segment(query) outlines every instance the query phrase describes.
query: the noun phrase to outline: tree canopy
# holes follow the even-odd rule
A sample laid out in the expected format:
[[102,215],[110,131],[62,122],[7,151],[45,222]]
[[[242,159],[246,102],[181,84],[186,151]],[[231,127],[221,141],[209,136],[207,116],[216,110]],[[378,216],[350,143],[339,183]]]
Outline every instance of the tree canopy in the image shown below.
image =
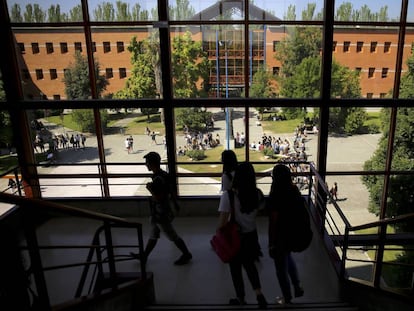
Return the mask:
[[[405,170],[412,171],[414,168],[414,108],[408,107],[400,107],[397,111],[397,122],[393,148],[392,163],[393,170]],[[407,175],[395,175],[391,177],[386,210],[386,215],[390,217],[414,212],[414,201],[413,197],[414,189],[414,177]],[[383,134],[376,150],[373,155],[364,165],[364,170],[368,171],[385,169],[386,154],[387,149],[390,109],[383,109],[381,114]],[[382,176],[376,175],[369,175],[362,178],[363,182],[367,187],[370,194],[370,211],[378,215],[379,211],[384,182]],[[414,93],[413,89],[414,81],[414,55],[407,60],[408,71],[401,77],[400,93],[400,97],[414,99]]]
[[[277,45],[275,57],[282,63],[281,73],[278,78],[280,90],[280,96],[288,98],[317,98],[321,96],[321,62],[320,51],[322,44],[322,36],[319,28],[309,27],[294,27],[289,30],[290,35],[285,38]],[[359,74],[333,60],[332,69],[331,97],[338,98],[356,98],[361,97],[361,91],[359,81]],[[361,108],[355,108],[341,107],[339,108],[331,108],[330,113],[330,126],[332,131],[351,134],[362,132],[364,123],[367,117],[366,112]],[[304,117],[306,111],[300,108],[291,107],[287,107],[282,109],[287,118],[293,118]],[[313,15],[313,8],[309,7],[310,12],[308,12],[307,17]]]
[[[65,71],[63,81],[65,85],[65,92],[68,99],[86,99],[91,98],[92,94],[89,75],[88,62],[87,58],[83,56],[79,51],[75,51],[74,60]],[[99,72],[100,70],[98,62],[95,62],[95,69],[96,81],[98,96],[105,90],[108,83],[104,75],[100,75]]]
[[[65,92],[68,99],[86,99],[91,98],[92,94],[91,90],[88,65],[87,59],[78,51],[74,55],[75,60],[64,73]],[[72,112],[72,117],[80,126],[82,131],[95,132],[95,122],[93,110],[89,109],[77,109]],[[96,61],[95,66],[96,81],[98,97],[106,88],[108,82],[104,76],[99,74],[99,63]],[[101,125],[106,129],[107,119],[107,115],[106,110],[101,110]]]
[[[201,42],[193,41],[189,32],[187,32],[182,35],[176,36],[172,39],[172,52],[171,56],[173,88],[174,97],[187,98],[205,96],[204,89],[197,86],[203,85],[208,79],[209,70],[207,56],[202,47]],[[115,98],[154,98],[162,95],[159,43],[156,34],[152,34],[148,38],[138,42],[134,36],[128,49],[131,53],[132,72],[130,76],[127,80],[124,88],[115,94]]]
[[[60,5],[51,5],[44,10],[39,4],[27,4],[23,11],[20,4],[15,3],[11,8],[10,13],[10,17],[13,22],[78,22],[83,20],[81,5],[77,5],[70,9],[68,13],[61,12]],[[91,12],[91,17],[95,21],[103,21],[107,22],[120,21],[141,21],[158,20],[158,13],[155,7],[149,10],[145,9],[138,3],[131,5],[128,1],[117,1],[114,3],[107,1],[100,2]],[[176,5],[170,5],[169,10],[170,18],[174,20],[187,19],[195,14],[195,11],[188,0],[176,0]]]

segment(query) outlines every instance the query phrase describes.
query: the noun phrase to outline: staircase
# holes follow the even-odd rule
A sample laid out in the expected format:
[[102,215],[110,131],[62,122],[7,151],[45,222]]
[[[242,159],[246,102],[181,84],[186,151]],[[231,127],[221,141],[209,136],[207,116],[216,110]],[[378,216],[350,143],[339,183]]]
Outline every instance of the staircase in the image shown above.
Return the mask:
[[[323,302],[321,303],[298,303],[286,305],[269,304],[267,310],[281,310],[298,311],[302,310],[307,311],[356,311],[359,309],[347,303],[341,302]],[[154,305],[146,307],[145,310],[161,311],[172,310],[207,310],[211,311],[218,310],[258,310],[257,304],[248,304],[243,306],[215,305]]]

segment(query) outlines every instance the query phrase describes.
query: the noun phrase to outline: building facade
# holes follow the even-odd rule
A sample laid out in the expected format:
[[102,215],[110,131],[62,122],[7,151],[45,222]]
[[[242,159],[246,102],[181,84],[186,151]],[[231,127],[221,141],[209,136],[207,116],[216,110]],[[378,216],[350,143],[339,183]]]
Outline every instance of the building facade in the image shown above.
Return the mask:
[[[251,82],[252,77],[259,67],[264,66],[276,76],[281,72],[281,64],[275,57],[277,44],[284,40],[288,32],[283,26],[264,26],[249,32],[249,54],[246,58],[245,53],[243,31],[235,29],[219,31],[207,26],[200,27],[201,31],[191,31],[194,40],[202,40],[202,46],[207,53],[211,65],[209,75],[210,97],[226,97],[226,89],[228,97],[240,97],[245,87],[245,76]],[[26,97],[30,99],[44,99],[53,100],[66,99],[64,80],[64,72],[74,61],[75,50],[86,56],[85,36],[82,29],[64,27],[51,29],[46,28],[16,29],[14,34],[20,58],[21,75]],[[371,27],[335,28],[333,48],[333,59],[343,66],[360,73],[361,94],[363,98],[385,98],[390,95],[394,83],[397,54],[398,30]],[[112,28],[98,27],[92,31],[92,46],[94,59],[99,65],[100,73],[110,82],[102,96],[110,96],[125,87],[125,82],[131,73],[131,53],[127,50],[133,36],[139,41],[148,37],[150,32],[147,28]],[[408,31],[405,36],[403,74],[406,70],[406,59],[412,55],[414,43],[414,31]],[[246,59],[248,60],[248,73],[244,71]]]

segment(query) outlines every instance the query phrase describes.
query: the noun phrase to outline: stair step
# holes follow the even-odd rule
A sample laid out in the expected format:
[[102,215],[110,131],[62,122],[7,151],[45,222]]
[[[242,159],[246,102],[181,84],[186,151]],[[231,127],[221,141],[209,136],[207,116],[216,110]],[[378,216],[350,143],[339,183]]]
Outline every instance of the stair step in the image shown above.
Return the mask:
[[[341,302],[331,302],[329,303],[296,303],[288,305],[269,304],[267,310],[287,310],[292,311],[301,310],[324,311],[357,311],[358,308],[347,303]],[[204,305],[167,305],[155,304],[147,307],[146,306],[146,310],[160,311],[167,310],[258,310],[257,304],[249,304],[241,306],[235,306],[214,304]]]

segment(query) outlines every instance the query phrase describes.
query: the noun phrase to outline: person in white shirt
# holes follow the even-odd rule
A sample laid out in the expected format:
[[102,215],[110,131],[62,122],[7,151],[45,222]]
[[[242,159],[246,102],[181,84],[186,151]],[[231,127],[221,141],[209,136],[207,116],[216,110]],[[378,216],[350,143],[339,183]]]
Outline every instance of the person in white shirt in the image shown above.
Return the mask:
[[229,263],[231,276],[237,297],[229,300],[229,305],[242,305],[246,304],[245,297],[245,290],[243,278],[242,267],[243,267],[255,292],[259,308],[264,309],[267,307],[267,302],[261,290],[261,284],[257,268],[255,262],[261,254],[257,233],[256,221],[256,217],[263,195],[261,191],[257,188],[255,172],[251,163],[243,162],[237,166],[235,171],[231,190],[223,192],[220,200],[219,209],[220,214],[219,219],[218,229],[222,228],[229,220],[232,208],[234,206],[234,212],[235,220],[240,227],[241,245],[239,252]]

